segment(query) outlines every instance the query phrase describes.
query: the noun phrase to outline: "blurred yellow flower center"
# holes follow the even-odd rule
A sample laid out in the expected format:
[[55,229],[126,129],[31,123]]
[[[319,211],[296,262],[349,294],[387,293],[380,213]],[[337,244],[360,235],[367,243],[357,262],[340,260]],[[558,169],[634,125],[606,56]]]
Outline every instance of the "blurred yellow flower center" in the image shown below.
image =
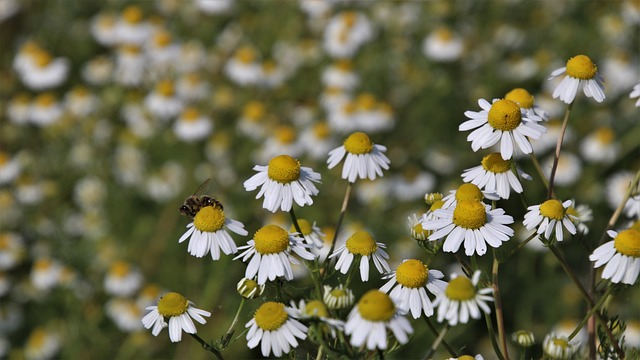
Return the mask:
[[640,220],[636,220],[631,226],[630,229],[637,230],[635,231],[640,231]]
[[304,310],[304,314],[309,316],[324,317],[328,317],[329,315],[328,311],[326,307],[322,301],[317,300],[314,300],[307,302]]
[[270,74],[274,72],[277,68],[276,63],[273,61],[269,60],[262,62],[262,68],[265,73]]
[[139,7],[133,6],[129,6],[123,11],[122,16],[124,20],[128,22],[133,24],[138,23],[142,20],[143,15],[142,11]]
[[132,55],[134,56],[139,54],[141,50],[139,46],[128,44],[130,45],[124,45],[121,47],[120,48],[125,55]]
[[36,349],[40,349],[44,346],[46,341],[48,337],[47,332],[40,328],[36,328],[38,329],[33,330],[30,335],[28,341],[27,347]]
[[263,255],[280,253],[286,250],[289,245],[289,233],[284,229],[276,225],[266,225],[257,231],[254,236],[255,248],[259,253]]
[[268,177],[271,179],[280,183],[286,184],[299,179],[301,169],[299,161],[290,156],[286,155],[280,155],[271,159],[268,164]]
[[291,144],[295,141],[296,137],[296,132],[294,128],[293,127],[285,126],[279,126],[275,131],[275,135],[279,142],[283,144]]
[[277,330],[286,322],[288,318],[288,314],[285,310],[285,305],[281,303],[277,302],[266,302],[257,309],[255,313],[254,317],[256,324],[260,328],[265,331],[272,331]]
[[456,192],[455,197],[457,201],[464,200],[469,200],[480,201],[484,199],[484,195],[483,194],[477,185],[470,183],[466,183],[459,186]]
[[370,139],[368,135],[362,132],[354,132],[345,140],[344,145],[345,148],[349,153],[358,155],[370,153],[373,149],[374,145]]
[[546,201],[540,205],[540,214],[545,217],[556,220],[561,220],[565,215],[566,210],[561,202],[555,199],[551,199]]
[[14,97],[11,101],[17,103],[15,104],[21,105],[23,106],[28,104],[30,101],[30,97],[26,94],[22,93]]
[[412,231],[412,235],[415,239],[419,240],[423,240],[427,238],[430,234],[431,232],[423,228],[420,222],[417,223],[417,224],[413,226]]
[[9,157],[6,153],[2,152],[0,152],[0,166],[2,166],[7,163],[8,163],[10,158]]
[[500,153],[493,153],[483,157],[482,161],[482,165],[484,169],[490,172],[495,173],[504,173],[510,170],[510,165],[509,161],[502,159]]
[[510,131],[518,127],[521,123],[521,111],[519,106],[514,101],[503,99],[493,103],[488,113],[488,122],[494,129],[502,131]]
[[9,235],[5,234],[0,234],[0,250],[5,250],[9,248],[10,240],[10,239]]
[[265,112],[265,108],[263,104],[260,102],[254,101],[250,101],[244,108],[243,112],[243,116],[249,119],[253,120],[257,120],[263,117]]
[[452,40],[454,36],[450,29],[445,27],[439,27],[439,28],[435,30],[435,35],[437,39],[444,42],[448,42]]
[[258,284],[255,280],[251,279],[244,278],[240,284],[239,282],[237,289],[240,295],[246,298],[250,297],[248,296],[253,296],[254,289],[260,288]]
[[34,263],[34,267],[36,271],[46,271],[53,266],[51,259],[45,258],[41,258],[43,259],[39,259]]
[[313,125],[313,132],[318,139],[325,139],[329,137],[331,133],[330,128],[326,122],[320,122]]
[[361,109],[368,111],[375,109],[377,102],[375,98],[372,94],[366,93],[359,95],[356,100],[357,106]]
[[160,315],[164,317],[169,317],[178,316],[186,312],[188,305],[188,301],[185,297],[178,293],[174,292],[169,292],[162,297],[158,302],[157,309]]
[[430,210],[430,211],[434,211],[438,209],[441,209],[445,202],[442,200],[437,200],[431,205]]
[[330,291],[330,293],[331,295],[336,298],[340,298],[346,296],[347,296],[347,292],[342,288],[335,288]]
[[368,232],[364,231],[357,231],[347,239],[346,243],[346,247],[350,253],[365,256],[371,255],[376,251],[378,247],[376,242]]
[[34,59],[36,63],[40,68],[45,67],[51,63],[52,59],[51,55],[47,52],[43,50],[40,50],[34,53]]
[[415,259],[411,259],[404,262],[397,267],[396,272],[396,279],[398,283],[406,287],[412,288],[416,288],[423,287],[427,283],[428,277],[428,268],[419,260]]
[[157,285],[149,284],[151,285],[147,285],[141,290],[140,295],[143,297],[150,298],[154,298],[158,296],[160,294],[161,290]]
[[164,47],[171,44],[172,38],[170,33],[165,31],[162,31],[155,35],[154,40],[155,44],[160,47]]
[[607,127],[603,127],[598,129],[597,129],[595,133],[596,138],[600,143],[605,144],[612,144],[615,139],[615,134],[611,128]]
[[470,300],[474,298],[476,294],[476,290],[471,281],[467,278],[463,276],[458,276],[450,281],[445,290],[445,294],[449,299],[454,300],[461,301]]
[[580,80],[586,80],[593,79],[597,72],[597,67],[588,56],[584,55],[579,55],[569,59],[567,63],[566,70],[567,75]]
[[468,229],[478,229],[484,225],[487,219],[485,206],[482,202],[470,200],[463,200],[458,202],[454,210],[452,222],[456,225]]
[[569,347],[569,343],[566,339],[560,338],[554,338],[552,342],[553,342],[554,345],[558,347],[565,348],[565,349]]
[[459,360],[474,360],[475,358],[469,355],[463,355],[456,358]]
[[255,51],[251,48],[246,46],[241,48],[236,52],[236,56],[239,61],[245,64],[247,64],[251,63],[256,59],[256,55]]
[[35,102],[38,106],[47,107],[54,105],[56,100],[53,94],[51,93],[46,93],[39,95],[35,100]]
[[343,20],[346,27],[352,27],[355,23],[357,19],[357,13],[352,11],[347,11],[342,14],[342,20]]
[[358,303],[358,310],[361,316],[366,320],[377,322],[385,322],[391,319],[395,313],[395,305],[388,295],[378,290],[374,289],[364,294]]
[[629,229],[621,231],[614,240],[614,246],[618,252],[624,255],[629,256],[635,258],[640,258],[640,232],[636,230],[632,229]]
[[174,87],[171,81],[165,80],[166,81],[161,81],[156,87],[156,91],[163,96],[168,97],[172,96],[174,93]]
[[181,119],[188,122],[194,122],[198,119],[200,115],[199,111],[195,108],[191,107],[186,108],[182,113]]
[[566,214],[569,215],[576,217],[574,218],[570,218],[571,221],[575,223],[576,223],[580,222],[579,218],[578,220],[579,214],[575,208],[576,207],[571,206],[565,210]]
[[338,69],[342,71],[347,72],[351,71],[353,66],[352,65],[351,61],[347,59],[341,59],[335,63],[335,65]]
[[[302,231],[302,235],[310,235],[312,232],[312,225],[308,220],[304,219],[298,219],[298,221],[297,221],[301,231]],[[296,232],[295,225],[292,224],[291,229],[290,227],[290,232]]]
[[528,109],[532,108],[534,103],[534,96],[532,95],[526,90],[522,88],[516,88],[511,91],[505,95],[505,100],[509,100],[517,103],[520,107]]
[[215,232],[223,228],[225,220],[224,212],[218,207],[211,206],[207,206],[200,209],[196,214],[193,219],[194,227],[199,230],[203,232]]
[[130,273],[130,268],[129,264],[123,261],[116,261],[111,265],[110,270],[110,274],[116,277],[120,278],[124,277]]

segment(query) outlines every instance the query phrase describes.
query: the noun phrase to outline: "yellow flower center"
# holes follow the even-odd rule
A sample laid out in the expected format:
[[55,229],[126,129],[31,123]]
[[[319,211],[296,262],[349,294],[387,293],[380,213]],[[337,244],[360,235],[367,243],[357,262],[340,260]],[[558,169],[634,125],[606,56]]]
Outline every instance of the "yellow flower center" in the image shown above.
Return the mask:
[[346,244],[346,248],[350,253],[365,256],[371,255],[376,251],[378,247],[376,242],[368,232],[364,231],[357,231],[347,239]]
[[266,302],[259,307],[256,311],[254,317],[256,324],[260,328],[265,331],[272,331],[277,330],[286,322],[288,318],[288,314],[285,310],[285,305],[281,303],[277,302]]
[[607,127],[602,127],[598,129],[597,129],[595,133],[596,138],[600,143],[605,144],[612,144],[615,139],[615,134],[613,130],[611,128]]
[[569,343],[566,339],[562,338],[554,338],[553,341],[552,341],[555,346],[565,349],[569,347]]
[[510,131],[518,127],[521,123],[521,111],[519,105],[510,100],[502,99],[493,103],[488,113],[488,122],[494,129],[504,131]]
[[157,84],[156,89],[157,92],[163,96],[168,97],[173,96],[174,92],[174,87],[171,81],[168,80],[164,80]]
[[430,210],[430,211],[434,211],[438,209],[441,209],[445,202],[442,200],[437,200],[431,205]]
[[318,139],[325,139],[329,137],[331,133],[330,128],[326,122],[319,122],[313,125],[313,132]]
[[362,132],[353,132],[344,142],[344,147],[349,153],[358,155],[370,153],[373,150],[374,144],[370,139],[368,135]]
[[335,65],[338,69],[344,72],[349,72],[351,71],[353,67],[351,61],[347,59],[342,59],[338,61],[337,61]]
[[532,95],[526,90],[522,88],[516,88],[509,92],[505,96],[505,100],[509,100],[517,103],[520,107],[528,109],[533,107],[534,103],[534,96]]
[[329,315],[328,311],[326,307],[322,301],[317,300],[314,300],[307,302],[304,310],[304,314],[310,316],[324,317],[328,317]]
[[340,298],[346,296],[347,296],[347,292],[342,288],[335,288],[330,291],[330,293],[331,295],[336,298]]
[[357,13],[352,11],[347,11],[342,14],[342,20],[343,20],[346,27],[352,27],[355,23],[357,19]]
[[124,45],[121,47],[119,48],[121,49],[123,53],[134,56],[139,54],[141,51],[140,47],[136,46],[137,45],[127,44],[129,45]]
[[449,299],[454,300],[461,301],[470,300],[474,298],[476,294],[476,290],[471,281],[467,278],[463,276],[458,276],[450,281],[445,290],[445,294]]
[[174,292],[170,292],[161,297],[158,302],[157,309],[159,313],[164,317],[169,317],[178,316],[186,312],[188,305],[188,301],[185,297],[178,293]]
[[415,239],[419,240],[423,240],[427,238],[431,233],[431,231],[423,229],[423,228],[420,222],[418,222],[412,229],[412,235]]
[[150,298],[154,298],[160,294],[161,290],[159,286],[152,284],[148,285],[146,285],[141,291],[141,296],[143,297]]
[[251,63],[255,60],[257,56],[255,51],[250,47],[245,46],[245,47],[240,48],[236,53],[236,58],[241,62],[245,64],[247,64]]
[[540,214],[545,217],[556,220],[561,220],[565,215],[566,211],[562,204],[559,200],[551,199],[546,201],[540,205]]
[[631,226],[630,229],[637,230],[635,231],[640,231],[640,220],[636,220]]
[[211,206],[207,206],[200,209],[196,214],[193,219],[194,227],[199,230],[203,232],[214,232],[218,231],[224,227],[225,220],[224,212],[218,207]]
[[474,360],[475,358],[473,356],[469,355],[463,355],[456,358],[459,360]]
[[428,277],[428,268],[419,260],[415,259],[411,259],[404,262],[397,267],[396,272],[396,279],[398,283],[406,287],[412,288],[416,288],[423,287],[427,283]]
[[450,29],[446,27],[440,27],[435,30],[435,35],[437,39],[444,42],[448,42],[452,40],[454,36]]
[[593,79],[597,72],[597,67],[588,56],[584,55],[579,55],[569,59],[566,66],[566,71],[567,75],[580,80],[586,80]]
[[286,250],[289,245],[289,233],[284,229],[276,225],[266,225],[257,231],[254,236],[255,248],[259,253],[263,255],[280,253]]
[[48,335],[46,331],[40,328],[36,328],[38,329],[33,330],[30,335],[28,341],[27,347],[37,349],[41,349],[44,345],[48,337]]
[[372,94],[366,93],[359,95],[356,100],[357,106],[361,109],[368,111],[375,109],[377,102],[375,98]]
[[484,225],[487,219],[485,206],[482,202],[469,200],[463,200],[458,202],[454,210],[452,222],[456,225],[468,229],[478,229]]
[[493,153],[483,157],[482,161],[482,165],[484,169],[490,172],[495,173],[504,173],[510,170],[510,165],[509,161],[502,159],[500,153]]
[[294,128],[289,126],[279,126],[275,131],[275,135],[279,142],[283,144],[291,144],[295,141],[296,137],[296,132]]
[[49,107],[55,104],[56,100],[54,95],[51,93],[43,93],[45,94],[38,95],[35,100],[35,102],[38,106],[45,107]]
[[52,259],[45,258],[41,258],[36,261],[33,266],[36,271],[47,271],[53,264],[51,260]]
[[300,166],[300,162],[292,157],[287,155],[280,155],[271,159],[268,164],[268,174],[269,178],[280,183],[286,184],[299,179],[301,167]]
[[629,229],[621,231],[614,240],[614,246],[619,253],[632,257],[636,258],[640,258],[640,231],[632,229]]
[[34,60],[37,65],[42,68],[45,67],[51,63],[52,59],[51,55],[46,51],[42,50],[40,50],[34,53]]
[[155,35],[154,40],[155,44],[160,47],[164,47],[170,44],[171,44],[172,38],[170,33],[166,31],[161,31]]
[[251,295],[254,290],[255,289],[259,288],[259,285],[255,280],[251,279],[244,278],[237,288],[239,294],[244,297],[247,298]]
[[0,151],[0,167],[4,165],[9,162],[10,158],[9,157],[6,153]]
[[463,200],[467,200],[480,201],[484,199],[484,196],[480,189],[477,185],[470,183],[466,183],[459,186],[456,192],[455,196],[456,200],[460,201]]
[[81,97],[85,97],[89,95],[89,92],[87,88],[83,86],[79,85],[73,88],[72,93],[74,96]]
[[257,120],[263,117],[265,112],[265,108],[263,103],[256,101],[252,101],[245,105],[243,112],[243,117],[245,117],[252,120]]
[[123,278],[124,277],[130,273],[130,268],[129,264],[123,261],[116,261],[111,265],[110,270],[110,274],[114,276],[119,278]]
[[396,309],[394,304],[388,295],[378,290],[374,289],[364,294],[358,303],[358,310],[363,319],[375,322],[385,322],[389,320],[394,316]]
[[[312,225],[308,220],[304,219],[298,219],[298,221],[297,221],[301,231],[302,231],[302,235],[310,235],[312,232]],[[295,225],[292,224],[291,229],[290,227],[290,232],[296,232]]]
[[142,10],[139,7],[135,6],[129,6],[123,11],[122,15],[123,19],[129,23],[133,24],[138,23],[142,20],[143,16]]
[[200,114],[198,110],[196,108],[192,107],[187,107],[182,113],[181,118],[185,121],[190,122],[194,122],[199,118]]

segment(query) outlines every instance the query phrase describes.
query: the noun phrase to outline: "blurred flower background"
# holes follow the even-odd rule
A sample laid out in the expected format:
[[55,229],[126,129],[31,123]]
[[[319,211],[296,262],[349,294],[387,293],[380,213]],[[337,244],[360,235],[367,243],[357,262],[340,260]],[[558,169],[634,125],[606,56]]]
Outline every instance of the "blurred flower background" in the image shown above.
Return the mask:
[[[330,240],[346,186],[338,169],[327,170],[327,154],[354,131],[365,131],[375,144],[385,144],[391,165],[385,177],[356,184],[341,238],[364,229],[386,244],[392,268],[422,252],[406,225],[406,218],[429,210],[422,197],[429,192],[447,193],[462,183],[461,172],[479,164],[484,154],[471,153],[465,134],[457,131],[467,109],[478,110],[477,99],[502,98],[515,87],[527,89],[550,118],[545,137],[531,143],[545,171],[550,169],[564,104],[550,96],[557,81],[547,81],[550,73],[576,54],[588,54],[606,80],[606,101],[595,104],[579,94],[558,166],[556,195],[562,199],[573,199],[593,212],[587,231],[597,239],[587,242],[580,235],[561,244],[568,261],[584,277],[591,266],[587,259],[640,162],[638,108],[629,95],[640,79],[640,1],[470,1],[242,0],[71,1],[1,0],[0,15],[0,357],[36,359],[51,358],[208,358],[199,344],[188,339],[173,345],[167,336],[155,338],[141,326],[145,310],[167,291],[179,292],[213,315],[198,330],[203,340],[217,340],[229,325],[240,297],[230,295],[246,269],[226,255],[218,261],[190,256],[179,240],[189,222],[177,209],[209,177],[211,191],[232,218],[242,221],[250,236],[270,222],[290,227],[289,219],[267,212],[241,184],[274,156],[287,153],[323,176],[312,205],[298,210],[298,216],[315,223]],[[506,330],[529,329],[540,343],[556,324],[581,319],[587,307],[554,258],[532,244],[516,260],[503,264],[501,288]],[[451,329],[446,340],[474,353],[492,352],[482,323]],[[615,295],[608,309],[626,321],[640,318],[638,285]],[[521,184],[531,205],[541,202],[547,193],[529,158],[520,154],[517,165],[534,178]],[[223,353],[228,358],[260,357],[259,349],[249,350],[242,336]],[[393,356],[422,357],[426,352],[426,341],[411,341]],[[514,219],[521,219],[526,211],[517,195],[499,203]],[[294,269],[293,292],[302,292],[311,286],[302,269]],[[456,266],[453,255],[438,256],[431,266],[448,271]],[[414,338],[434,340],[425,323],[414,320]],[[250,302],[241,322],[246,323],[261,303]],[[624,212],[621,224],[639,220],[633,209]],[[381,287],[385,281],[376,276],[368,286]],[[516,226],[516,240],[528,235]],[[368,288],[355,288],[357,299]]]

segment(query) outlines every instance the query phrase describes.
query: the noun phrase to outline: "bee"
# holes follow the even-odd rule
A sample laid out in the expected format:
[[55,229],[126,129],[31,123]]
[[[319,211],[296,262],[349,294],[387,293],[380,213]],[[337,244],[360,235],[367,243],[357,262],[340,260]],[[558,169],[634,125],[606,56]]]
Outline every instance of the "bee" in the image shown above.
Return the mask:
[[207,190],[209,183],[211,179],[207,179],[200,185],[192,195],[185,199],[184,203],[179,209],[179,213],[190,218],[194,218],[198,211],[203,208],[209,206],[223,210],[223,206],[218,200],[211,196],[201,194]]

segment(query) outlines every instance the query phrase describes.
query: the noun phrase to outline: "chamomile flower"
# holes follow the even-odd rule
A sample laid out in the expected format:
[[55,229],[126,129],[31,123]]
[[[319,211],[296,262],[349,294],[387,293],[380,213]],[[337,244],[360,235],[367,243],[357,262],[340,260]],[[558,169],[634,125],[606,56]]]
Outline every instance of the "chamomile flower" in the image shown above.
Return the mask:
[[465,115],[470,119],[459,126],[459,131],[465,131],[475,129],[467,137],[467,141],[470,141],[474,153],[481,148],[486,149],[500,142],[500,153],[503,159],[507,160],[511,158],[514,152],[519,149],[525,154],[532,153],[532,147],[529,138],[538,139],[547,131],[543,126],[536,123],[538,118],[532,118],[516,103],[510,100],[502,99],[494,99],[492,104],[481,98],[478,103],[483,110],[478,112],[466,111]]
[[245,278],[254,278],[257,274],[257,281],[259,285],[265,284],[267,280],[273,281],[278,277],[283,277],[287,280],[293,280],[293,272],[290,264],[301,264],[293,255],[292,251],[305,260],[312,260],[316,257],[306,249],[311,246],[303,243],[305,241],[296,234],[291,234],[281,227],[276,225],[266,225],[259,229],[251,240],[246,245],[238,248],[245,251],[234,258],[234,260],[241,258],[244,263],[251,258],[247,266],[245,274]]
[[345,334],[350,336],[350,344],[355,347],[365,346],[369,350],[383,350],[387,349],[388,343],[387,329],[390,330],[396,340],[401,344],[407,343],[410,335],[414,332],[410,323],[403,314],[404,310],[398,308],[398,305],[386,294],[373,288],[363,295],[356,306],[352,309],[348,316],[345,326]]
[[22,69],[19,73],[22,82],[29,88],[33,90],[41,90],[54,88],[62,84],[67,78],[70,67],[69,60],[64,58],[53,58],[46,50],[38,49],[30,54],[29,61],[27,61]]
[[12,156],[3,151],[0,150],[0,184],[7,184],[11,183],[19,177],[22,171],[22,166],[18,157],[16,156]]
[[326,305],[320,300],[308,300],[310,301],[300,300],[298,304],[291,300],[291,307],[298,312],[297,318],[301,320],[314,320],[319,321],[326,325],[321,326],[321,330],[324,332],[329,332],[334,339],[336,336],[336,330],[342,330],[344,326],[344,322],[341,320],[331,318]]
[[[325,234],[323,234],[321,229],[317,226],[315,221],[312,223],[305,219],[297,219],[298,225],[302,233],[300,234],[305,240],[308,244],[313,246],[314,248],[319,249],[323,247]],[[290,232],[296,232],[295,225],[291,224]]]
[[333,287],[324,284],[323,293],[323,300],[329,309],[339,310],[340,309],[344,309],[350,307],[354,302],[355,298],[353,293],[351,289],[347,288],[340,284],[339,286]]
[[464,45],[463,40],[449,29],[445,27],[440,27],[431,32],[423,41],[422,50],[425,56],[430,59],[437,62],[451,62],[457,60],[462,54],[464,50]]
[[306,154],[312,159],[317,160],[324,159],[329,151],[336,147],[336,140],[331,136],[332,134],[331,130],[327,122],[321,121],[322,122],[317,122],[305,128],[300,135],[300,143]]
[[360,80],[358,74],[353,71],[353,66],[351,61],[347,59],[341,59],[323,70],[321,78],[323,85],[330,88],[337,88],[349,91],[354,89],[359,84]]
[[24,350],[24,355],[27,360],[47,360],[55,357],[61,346],[61,339],[54,331],[40,327],[39,327],[32,330],[28,338],[27,338]]
[[472,183],[464,183],[455,190],[450,191],[448,195],[442,198],[443,203],[439,208],[449,208],[456,205],[458,201],[464,200],[481,201],[485,199],[492,200],[498,200],[501,198],[496,194],[489,191],[483,191],[476,185]]
[[257,84],[262,78],[262,68],[260,63],[258,60],[258,53],[253,47],[247,46],[243,46],[236,51],[233,57],[229,59],[224,68],[225,72],[230,79],[237,84],[243,86]]
[[174,134],[180,139],[184,141],[198,141],[207,138],[213,130],[213,125],[210,118],[200,113],[196,108],[188,107],[181,114],[177,119],[173,126]]
[[565,336],[558,335],[551,333],[546,336],[543,342],[543,352],[551,359],[557,360],[572,359],[574,355],[578,352],[580,346],[579,342],[571,341]]
[[[580,179],[583,169],[582,162],[579,157],[572,153],[567,151],[563,151],[558,159],[554,181],[554,184],[560,186],[570,186]],[[549,178],[555,157],[554,155],[550,155],[541,161],[541,165],[546,177]]]
[[59,284],[60,279],[63,266],[56,260],[46,257],[41,257],[34,262],[30,275],[31,282],[36,289],[45,291],[51,289]]
[[238,283],[236,288],[238,293],[243,297],[248,299],[252,299],[262,295],[265,289],[265,284],[259,285],[256,280],[247,278],[242,278]]
[[6,113],[8,118],[11,122],[15,124],[22,125],[26,124],[30,119],[31,101],[31,97],[25,93],[21,93],[13,97],[7,102]]
[[567,212],[568,208],[573,205],[573,200],[568,200],[564,202],[554,199],[550,199],[540,204],[529,206],[528,211],[525,215],[523,223],[528,231],[529,230],[536,228],[537,234],[544,234],[544,238],[549,239],[554,232],[557,241],[563,241],[563,225],[571,235],[576,235],[576,228],[574,222],[577,218]]
[[514,220],[510,215],[506,215],[504,210],[500,208],[493,209],[488,205],[476,200],[458,200],[455,206],[434,210],[434,220],[424,220],[422,224],[423,229],[434,231],[427,239],[432,241],[444,238],[443,251],[448,252],[457,252],[464,242],[465,255],[470,256],[477,254],[481,256],[487,252],[487,244],[493,248],[497,248],[507,241],[514,235],[514,231],[506,225],[512,224]]
[[438,307],[437,316],[438,322],[448,321],[449,325],[454,326],[459,323],[465,324],[469,321],[469,317],[475,319],[479,319],[482,313],[490,313],[491,309],[486,303],[494,300],[491,296],[492,288],[486,288],[478,289],[478,284],[480,277],[480,271],[476,271],[470,279],[464,276],[453,275],[451,280],[444,291],[440,293],[434,302],[434,306]]
[[124,261],[114,261],[111,265],[107,274],[104,279],[104,285],[105,291],[109,294],[117,296],[125,297],[133,295],[140,287],[143,281],[143,276],[141,272],[133,267],[128,263]]
[[272,352],[275,357],[280,357],[299,345],[297,338],[301,340],[306,339],[308,328],[297,320],[298,311],[286,306],[282,303],[278,302],[266,302],[257,309],[253,317],[245,326],[248,330],[246,338],[247,340],[247,345],[251,350],[261,344],[261,352],[264,357],[269,357]]
[[629,98],[637,98],[635,105],[636,107],[640,107],[640,83],[639,83],[634,86],[632,91],[629,95]]
[[573,205],[566,210],[569,215],[573,216],[572,220],[576,225],[578,233],[585,234],[585,235],[589,233],[589,228],[587,223],[593,221],[593,213],[591,209],[588,205],[582,204],[576,206],[574,201],[572,198]]
[[133,332],[142,329],[143,326],[140,320],[142,316],[142,310],[136,303],[136,302],[130,299],[120,298],[111,298],[105,305],[105,312],[108,317],[110,317],[119,329],[125,332]]
[[120,17],[117,22],[115,31],[116,31],[117,42],[124,44],[142,45],[149,39],[152,34],[152,29],[151,24],[144,20],[144,15],[141,8],[137,6],[132,5],[125,8],[122,12]]
[[535,105],[535,101],[534,96],[529,93],[526,89],[520,88],[515,88],[506,94],[505,97],[506,100],[510,100],[517,103],[525,112],[528,117],[533,120],[537,120],[538,119],[546,121],[549,120],[549,114],[536,104]]
[[153,91],[148,94],[145,99],[144,102],[146,109],[155,117],[161,120],[166,121],[178,115],[183,109],[183,101],[176,96],[173,82],[169,80],[163,80],[158,83]]
[[324,41],[323,43],[325,51],[332,57],[337,58],[350,58],[354,56],[361,46],[373,38],[373,29],[370,20],[362,13],[351,11],[344,11],[334,16],[328,23],[324,32]]
[[238,251],[235,243],[225,228],[241,236],[246,236],[248,233],[241,222],[226,217],[223,210],[220,206],[210,206],[201,207],[194,217],[192,222],[187,225],[187,231],[182,235],[178,241],[180,243],[189,238],[188,251],[191,255],[201,258],[211,251],[211,256],[214,261],[220,259],[220,251],[227,255],[234,254]]
[[27,253],[24,241],[21,236],[16,233],[4,233],[0,233],[0,271],[10,270],[20,263],[26,254]]
[[202,324],[206,323],[205,317],[211,317],[211,312],[196,308],[193,303],[180,294],[175,292],[170,292],[162,296],[158,301],[157,306],[150,306],[145,309],[151,311],[142,318],[142,322],[145,328],[152,329],[152,335],[157,336],[163,328],[168,327],[171,342],[179,342],[182,338],[182,331],[189,334],[195,334],[197,331],[192,319]]
[[596,248],[589,258],[590,260],[595,262],[594,267],[597,268],[606,265],[602,273],[602,279],[609,279],[614,283],[621,283],[632,285],[636,282],[640,273],[640,231],[633,229],[628,229],[620,232],[608,231],[607,234],[614,239]]
[[597,163],[610,164],[615,161],[621,150],[621,144],[616,139],[616,135],[612,128],[604,126],[594,130],[584,138],[580,144],[580,153],[585,160],[590,162]]
[[247,191],[252,191],[260,187],[260,190],[256,196],[256,200],[264,195],[263,208],[275,213],[279,209],[283,211],[291,211],[294,202],[300,206],[310,205],[314,203],[311,196],[316,196],[319,192],[314,183],[319,183],[321,179],[320,174],[315,172],[310,168],[301,166],[299,161],[288,155],[280,155],[271,159],[267,166],[256,165],[253,169],[259,172],[244,182],[244,186]]
[[[522,193],[523,189],[518,178],[511,169],[511,165],[509,161],[503,159],[499,153],[493,153],[483,157],[481,165],[471,168],[465,170],[462,175],[463,181],[470,182],[487,191],[497,193],[502,199],[509,199],[511,190],[517,193]],[[532,179],[529,175],[516,168],[519,176],[528,180]]]
[[573,102],[581,85],[585,95],[592,98],[598,102],[602,102],[605,98],[604,89],[604,79],[602,75],[598,73],[598,68],[588,56],[584,55],[578,55],[568,60],[566,66],[553,71],[549,79],[564,75],[562,80],[556,87],[553,92],[553,98],[558,98],[562,101],[568,104]]
[[518,330],[513,333],[512,332],[511,340],[516,344],[521,347],[526,348],[531,347],[535,342],[535,338],[534,334],[530,331],[524,330]]
[[363,231],[358,231],[349,237],[344,245],[336,249],[329,257],[332,258],[337,257],[338,259],[334,268],[344,274],[348,272],[355,257],[359,257],[360,262],[359,266],[361,279],[366,282],[369,278],[369,261],[373,260],[375,266],[379,273],[389,272],[390,268],[386,260],[389,259],[389,255],[385,252],[386,245],[375,241],[369,232]]
[[146,59],[139,46],[135,45],[123,45],[118,48],[116,56],[115,68],[113,72],[114,81],[126,87],[135,87],[141,85],[145,73]]
[[62,118],[64,111],[62,106],[53,93],[48,92],[42,93],[36,97],[32,103],[30,111],[30,118],[32,123],[38,126],[47,126],[57,122]]
[[289,125],[283,125],[270,129],[272,131],[263,143],[254,153],[253,157],[256,162],[266,162],[280,154],[288,154],[289,156],[297,158],[301,156],[303,152],[303,147],[301,143],[298,139],[298,134],[295,128]]
[[610,195],[607,197],[607,201],[611,209],[617,209],[631,186],[635,191],[635,196],[633,191],[624,206],[623,213],[630,218],[636,218],[640,217],[640,193],[638,193],[638,182],[632,183],[634,179],[634,172],[623,170],[616,173],[609,178],[606,183],[606,193]]
[[384,153],[386,151],[386,147],[372,142],[368,135],[362,132],[354,132],[344,141],[343,145],[334,149],[329,152],[329,156],[327,161],[329,170],[333,168],[345,157],[345,161],[342,171],[342,178],[347,180],[352,183],[358,179],[366,179],[373,180],[377,177],[383,177],[382,169],[388,170],[390,161]]
[[411,214],[413,215],[408,217],[408,223],[410,232],[413,239],[421,241],[425,241],[430,234],[430,232],[423,229],[422,226],[422,217],[420,218],[415,214]]
[[383,279],[391,279],[381,287],[380,291],[387,293],[402,309],[410,310],[412,317],[416,319],[421,317],[423,313],[428,317],[433,315],[433,305],[427,294],[426,289],[428,289],[432,294],[437,296],[446,288],[447,284],[445,281],[439,280],[445,276],[439,270],[431,270],[419,260],[415,259],[408,259],[398,266],[394,272],[383,276]]

